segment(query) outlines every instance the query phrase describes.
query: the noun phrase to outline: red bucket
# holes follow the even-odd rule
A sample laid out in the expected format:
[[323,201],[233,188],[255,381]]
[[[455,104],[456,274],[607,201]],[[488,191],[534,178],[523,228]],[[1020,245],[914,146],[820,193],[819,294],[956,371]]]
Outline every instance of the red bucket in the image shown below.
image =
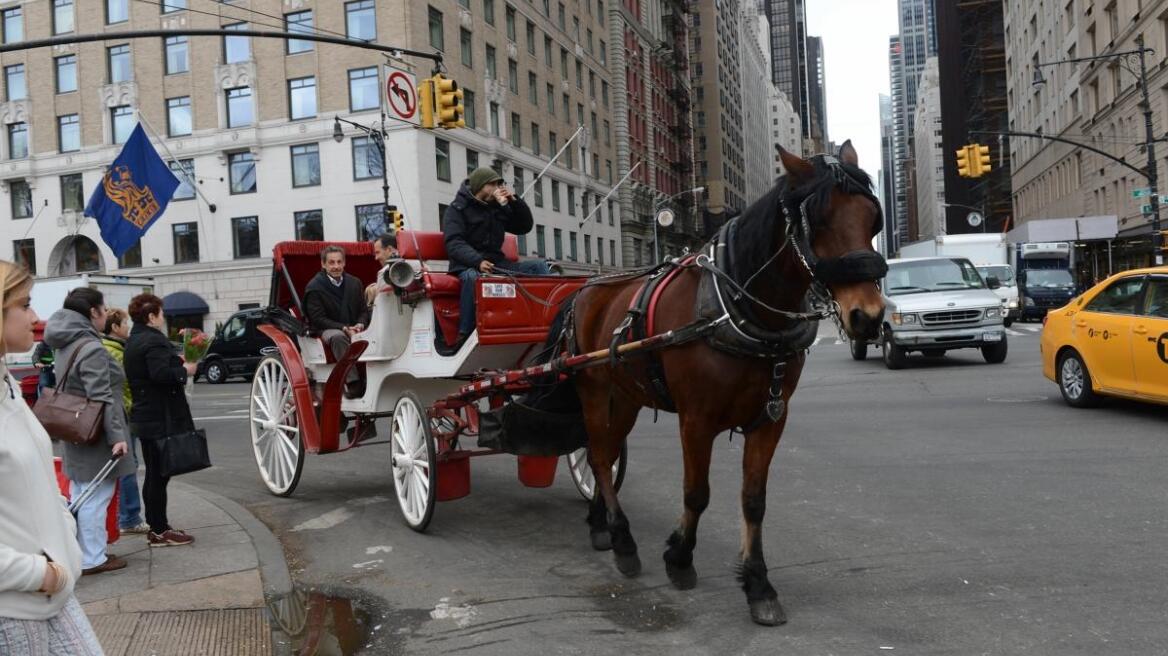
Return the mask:
[[436,495],[437,501],[448,501],[458,499],[467,496],[470,492],[470,459],[463,457],[439,462],[437,468],[437,486]]
[[[106,527],[108,536],[107,543],[112,544],[120,540],[120,532],[118,520],[118,506],[120,490],[115,486],[115,492],[107,511]],[[70,499],[70,482],[63,472],[63,462],[61,457],[54,457],[54,466],[59,490],[63,496]]]
[[525,486],[541,488],[551,486],[554,481],[557,464],[559,457],[554,456],[544,457],[519,455],[518,460],[518,478]]

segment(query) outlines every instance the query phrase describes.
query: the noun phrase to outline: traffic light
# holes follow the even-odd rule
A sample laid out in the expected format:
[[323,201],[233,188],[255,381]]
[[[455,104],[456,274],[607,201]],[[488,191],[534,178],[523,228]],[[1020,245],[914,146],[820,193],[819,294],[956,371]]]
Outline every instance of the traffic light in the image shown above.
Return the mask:
[[435,113],[438,124],[445,129],[453,129],[465,127],[465,122],[463,116],[464,109],[462,104],[463,92],[458,86],[457,82],[440,73],[433,75],[432,81],[434,86],[433,90]]
[[1167,254],[1168,254],[1168,230],[1160,230],[1160,250]]
[[971,173],[970,151],[968,146],[964,146],[956,151],[957,165],[957,169],[960,177],[974,177]]
[[387,222],[393,226],[393,233],[396,234],[404,229],[404,216],[393,204],[386,207]]
[[434,116],[435,103],[434,94],[434,80],[430,78],[424,78],[419,81],[418,88],[418,107],[420,111],[420,127],[427,129],[431,129],[435,127]]
[[975,152],[975,159],[977,160],[976,173],[975,177],[980,177],[989,173],[991,169],[990,149],[988,145],[974,144]]

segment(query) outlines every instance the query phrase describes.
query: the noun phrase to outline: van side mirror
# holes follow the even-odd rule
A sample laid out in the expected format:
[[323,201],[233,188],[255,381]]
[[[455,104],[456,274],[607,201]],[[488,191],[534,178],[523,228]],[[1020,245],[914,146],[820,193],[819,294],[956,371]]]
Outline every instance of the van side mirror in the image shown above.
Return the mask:
[[991,276],[987,276],[986,281],[987,287],[992,290],[998,289],[1002,286],[1001,282],[997,276],[989,275]]

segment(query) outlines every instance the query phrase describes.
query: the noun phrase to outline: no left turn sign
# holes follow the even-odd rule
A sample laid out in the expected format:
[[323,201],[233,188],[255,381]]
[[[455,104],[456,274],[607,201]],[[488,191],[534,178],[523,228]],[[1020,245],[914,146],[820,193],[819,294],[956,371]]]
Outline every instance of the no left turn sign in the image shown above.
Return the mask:
[[417,93],[415,79],[413,75],[397,69],[390,69],[386,81],[386,95],[390,111],[399,118],[405,120],[413,119],[417,110]]

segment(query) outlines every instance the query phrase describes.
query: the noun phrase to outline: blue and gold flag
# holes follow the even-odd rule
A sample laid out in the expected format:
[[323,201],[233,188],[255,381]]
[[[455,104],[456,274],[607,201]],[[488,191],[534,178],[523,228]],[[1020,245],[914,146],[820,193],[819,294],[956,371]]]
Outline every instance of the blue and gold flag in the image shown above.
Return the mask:
[[102,180],[93,193],[84,211],[85,216],[95,218],[99,225],[102,238],[119,258],[136,243],[162,214],[180,183],[174,174],[155,150],[139,124],[135,128],[118,156],[108,168]]

